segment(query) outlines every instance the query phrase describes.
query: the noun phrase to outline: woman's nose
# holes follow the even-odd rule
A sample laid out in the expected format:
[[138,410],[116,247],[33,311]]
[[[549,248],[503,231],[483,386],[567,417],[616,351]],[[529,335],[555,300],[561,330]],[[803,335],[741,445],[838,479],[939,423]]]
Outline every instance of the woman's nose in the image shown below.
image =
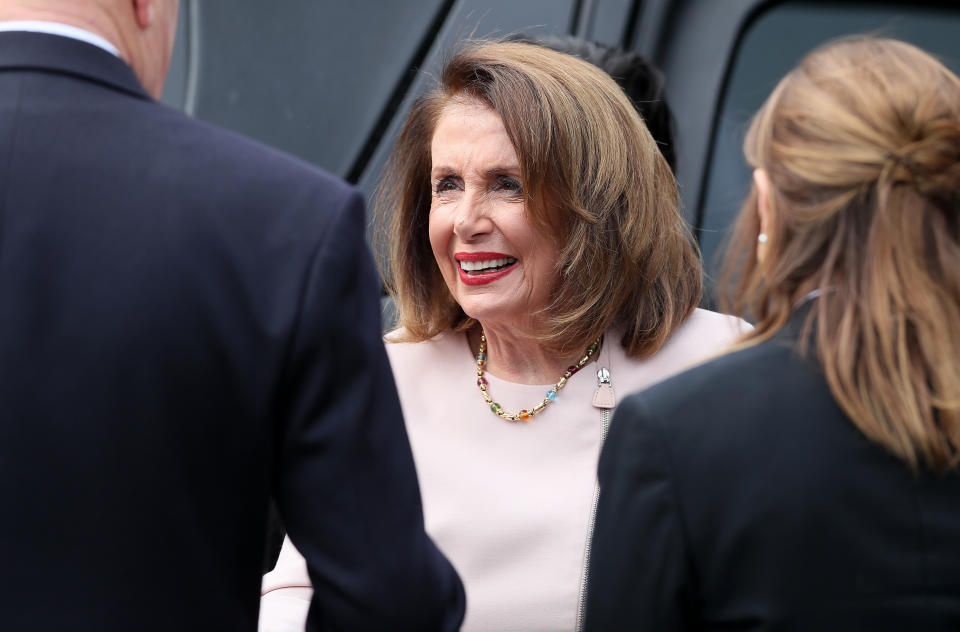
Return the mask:
[[482,194],[468,191],[460,200],[454,222],[454,234],[462,240],[468,241],[488,233],[493,229],[493,223],[489,215],[488,200],[485,200]]

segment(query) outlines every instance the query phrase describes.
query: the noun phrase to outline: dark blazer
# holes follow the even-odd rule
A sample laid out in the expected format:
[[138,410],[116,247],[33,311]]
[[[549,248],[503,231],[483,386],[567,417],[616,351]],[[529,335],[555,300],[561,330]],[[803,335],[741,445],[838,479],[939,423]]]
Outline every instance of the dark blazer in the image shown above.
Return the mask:
[[236,135],[201,123],[149,99],[128,66],[100,48],[67,38],[35,33],[0,33],[0,500],[0,627],[4,630],[255,630],[268,500],[275,495],[288,530],[308,562],[316,591],[310,621],[313,630],[456,629],[462,615],[463,591],[451,567],[424,534],[418,487],[393,381],[379,333],[378,281],[364,243],[364,216],[361,195],[315,168]]
[[913,474],[905,464],[865,437],[836,405],[818,365],[796,353],[796,322],[773,340],[724,356],[626,399],[616,413],[598,466],[601,492],[593,545],[585,629],[597,631],[634,630],[658,631],[723,630],[850,632],[960,630],[960,475]]

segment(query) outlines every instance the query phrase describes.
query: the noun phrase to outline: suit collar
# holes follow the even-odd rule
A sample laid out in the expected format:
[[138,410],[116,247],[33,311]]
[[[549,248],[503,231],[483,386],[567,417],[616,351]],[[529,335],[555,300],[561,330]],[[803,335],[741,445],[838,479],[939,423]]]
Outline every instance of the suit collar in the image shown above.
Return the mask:
[[817,323],[814,322],[809,332],[809,337],[804,341],[803,333],[807,324],[807,320],[816,306],[817,297],[810,300],[805,300],[796,306],[785,324],[774,333],[771,339],[779,344],[785,344],[793,347],[803,355],[816,354],[816,339]]
[[70,24],[55,21],[33,20],[1,20],[0,25],[0,31],[4,32],[11,31],[18,31],[39,32],[65,36],[90,43],[110,52],[116,56],[121,57],[119,50],[110,41],[95,33]]
[[152,100],[128,65],[108,52],[88,43],[62,36],[43,33],[11,31],[0,33],[0,72],[8,70],[34,70],[66,74],[84,78],[139,97]]

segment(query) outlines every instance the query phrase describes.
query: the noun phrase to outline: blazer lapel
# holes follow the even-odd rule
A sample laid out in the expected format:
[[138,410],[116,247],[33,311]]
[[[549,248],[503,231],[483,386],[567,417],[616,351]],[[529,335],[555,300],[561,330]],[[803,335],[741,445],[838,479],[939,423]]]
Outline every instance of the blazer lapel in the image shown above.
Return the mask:
[[94,45],[67,37],[43,33],[11,31],[0,33],[0,72],[11,70],[33,70],[66,74],[97,82],[140,98],[153,100],[141,85],[133,71],[124,61]]

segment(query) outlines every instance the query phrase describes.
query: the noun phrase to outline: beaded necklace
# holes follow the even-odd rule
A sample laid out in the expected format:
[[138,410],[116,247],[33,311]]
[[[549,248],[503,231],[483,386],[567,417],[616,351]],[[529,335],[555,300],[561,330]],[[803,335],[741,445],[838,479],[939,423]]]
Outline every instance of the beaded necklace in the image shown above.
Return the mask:
[[484,399],[493,413],[506,420],[513,422],[529,422],[533,416],[544,410],[551,402],[556,401],[558,394],[569,378],[586,364],[599,347],[599,339],[588,346],[583,356],[576,365],[569,366],[555,385],[546,394],[545,398],[534,406],[530,410],[524,409],[515,414],[507,412],[496,402],[492,398],[488,389],[488,383],[484,376],[484,372],[486,360],[486,343],[485,334],[481,332],[479,352],[476,357],[477,367],[477,384]]

